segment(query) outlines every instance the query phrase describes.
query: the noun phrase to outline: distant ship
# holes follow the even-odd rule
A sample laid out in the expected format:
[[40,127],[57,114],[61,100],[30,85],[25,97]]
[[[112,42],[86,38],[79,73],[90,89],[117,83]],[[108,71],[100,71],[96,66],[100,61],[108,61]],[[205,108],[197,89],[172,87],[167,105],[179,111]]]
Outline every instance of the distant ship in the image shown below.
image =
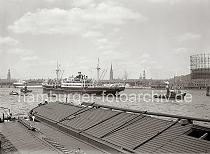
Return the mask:
[[16,88],[20,87],[24,87],[26,84],[26,82],[24,81],[19,80],[18,82],[13,83],[13,86]]
[[169,86],[169,82],[166,82],[167,86],[166,87],[167,93],[163,95],[154,95],[154,98],[167,99],[184,99],[185,95],[186,97],[186,92],[181,92],[181,90],[179,89],[175,89],[177,90],[171,89],[170,91]]
[[88,76],[84,75],[80,72],[77,73],[79,74],[75,77],[71,77],[68,79],[63,79],[65,80],[59,79],[59,74],[61,71],[57,65],[57,67],[56,71],[57,77],[56,81],[48,81],[42,84],[43,90],[44,92],[49,91],[51,91],[59,93],[76,93],[87,94],[106,95],[111,94],[115,95],[122,91],[124,91],[125,87],[119,84],[105,85],[99,85],[98,83],[94,83],[94,81],[90,79],[88,79]]

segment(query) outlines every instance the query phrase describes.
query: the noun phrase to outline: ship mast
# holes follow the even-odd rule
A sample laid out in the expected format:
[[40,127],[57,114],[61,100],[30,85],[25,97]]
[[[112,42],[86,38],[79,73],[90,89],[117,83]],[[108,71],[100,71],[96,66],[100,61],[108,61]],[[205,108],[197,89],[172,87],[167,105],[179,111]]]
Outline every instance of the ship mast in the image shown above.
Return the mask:
[[57,67],[55,71],[56,71],[56,85],[58,85],[59,79],[59,77],[61,70],[60,70],[58,62],[57,63]]
[[99,65],[99,57],[98,60],[97,69],[96,67],[97,71],[97,81],[99,84],[99,80],[100,70],[101,69]]

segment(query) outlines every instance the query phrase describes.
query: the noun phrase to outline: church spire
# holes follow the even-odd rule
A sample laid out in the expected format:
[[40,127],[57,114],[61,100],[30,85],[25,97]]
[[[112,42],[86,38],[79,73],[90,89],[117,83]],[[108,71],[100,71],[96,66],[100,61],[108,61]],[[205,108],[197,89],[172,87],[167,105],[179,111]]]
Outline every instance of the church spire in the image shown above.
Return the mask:
[[113,80],[113,71],[112,64],[111,62],[110,74],[110,80]]
[[8,69],[7,80],[10,81],[11,80],[11,76],[10,69]]

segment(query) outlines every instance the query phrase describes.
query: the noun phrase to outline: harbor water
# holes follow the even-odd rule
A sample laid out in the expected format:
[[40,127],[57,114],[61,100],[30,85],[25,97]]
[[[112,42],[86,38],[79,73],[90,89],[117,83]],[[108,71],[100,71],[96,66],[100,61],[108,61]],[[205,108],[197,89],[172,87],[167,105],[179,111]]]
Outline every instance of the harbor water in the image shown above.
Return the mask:
[[[94,97],[94,100],[90,100],[98,104],[102,104],[112,106],[123,108],[132,109],[143,111],[148,111],[160,113],[165,113],[169,114],[187,116],[199,118],[210,119],[210,97],[206,97],[206,90],[187,90],[186,92],[192,96],[190,101],[183,100],[185,101],[179,101],[169,100],[159,101],[159,99],[152,99],[152,93],[165,93],[165,90],[156,90],[154,91],[150,89],[124,89],[126,90],[121,94],[122,97],[113,98],[109,97],[103,100],[101,96]],[[47,95],[44,95],[44,98],[41,98],[43,92],[41,88],[33,88],[31,93],[27,96],[23,96],[9,95],[10,91],[15,91],[19,92],[19,88],[0,88],[0,107],[9,108],[14,116],[25,115],[33,108],[37,106],[38,104],[43,102],[47,98]],[[137,95],[142,94],[141,100],[136,100],[134,96],[139,96]],[[204,125],[210,128],[210,123],[198,123]],[[124,99],[128,94],[133,99]],[[144,94],[147,99],[145,101],[143,98]],[[52,101],[56,101],[56,98],[52,98]],[[146,101],[148,100],[154,100],[152,101]]]

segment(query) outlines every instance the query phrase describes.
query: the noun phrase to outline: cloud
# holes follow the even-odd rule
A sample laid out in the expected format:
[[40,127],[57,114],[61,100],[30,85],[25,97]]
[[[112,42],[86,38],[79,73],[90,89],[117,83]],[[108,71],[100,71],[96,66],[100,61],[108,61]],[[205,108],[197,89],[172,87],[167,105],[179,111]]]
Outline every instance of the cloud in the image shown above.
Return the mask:
[[46,2],[51,4],[54,3],[62,3],[69,4],[75,7],[86,7],[90,5],[95,3],[95,0],[43,0]]
[[188,49],[186,48],[176,48],[178,49],[174,49],[173,48],[172,53],[177,54],[181,54],[189,52],[188,51]]
[[148,64],[149,62],[150,60],[151,62],[151,55],[147,53],[145,53],[141,54],[141,55],[138,60],[139,60],[139,63],[142,64]]
[[200,3],[203,2],[208,2],[208,0],[148,0],[149,2],[154,3],[166,3],[172,5],[179,3],[186,2]]
[[34,55],[34,52],[29,50],[23,49],[18,47],[18,43],[20,43],[15,39],[11,37],[7,36],[8,37],[0,37],[0,52],[6,55],[9,55],[9,57],[16,57],[16,60],[21,60],[26,61],[35,60],[35,58],[38,59],[38,57]]
[[146,53],[144,53],[141,55],[141,59],[145,59],[150,57],[150,54]]
[[17,48],[12,48],[8,49],[7,53],[10,54],[14,55],[27,56],[35,54],[33,53],[35,52],[28,50],[19,48],[15,47]]
[[127,53],[124,53],[113,50],[106,50],[102,52],[102,55],[105,59],[104,55],[105,56],[109,58],[112,57],[112,59],[116,60],[117,59],[126,59],[128,57]]
[[149,0],[149,2],[158,3],[164,3],[175,4],[175,3],[183,1],[184,0]]
[[89,61],[88,57],[86,57],[82,56],[84,57],[80,57],[78,58],[78,62],[81,66],[83,64],[87,64]]
[[24,62],[27,62],[27,65],[29,65],[28,61],[29,62],[35,61],[39,59],[38,56],[36,56],[34,52],[30,50],[18,48],[19,47],[12,47],[14,48],[9,48],[6,52],[7,55],[8,53],[9,57],[16,57],[16,60]]
[[5,46],[14,46],[18,44],[18,41],[13,38],[9,37],[10,36],[5,37],[1,37],[0,35],[0,47]]
[[96,31],[94,30],[104,29],[104,26],[110,25],[115,26],[119,26],[124,24],[130,20],[136,20],[142,22],[146,21],[146,17],[123,6],[114,3],[108,2],[103,2],[98,4],[90,6],[86,8],[79,8],[75,7],[71,9],[67,10],[62,9],[58,8],[50,9],[40,9],[33,13],[29,12],[23,16],[12,25],[9,26],[9,29],[16,33],[21,33],[44,34],[60,34],[64,35],[73,34],[83,34],[89,30]]
[[44,1],[51,3],[53,3],[57,0],[46,0]]
[[202,36],[200,34],[194,33],[186,33],[182,35],[177,37],[176,40],[179,42],[183,42],[187,41],[200,39]]
[[97,50],[105,51],[110,50],[115,50],[120,43],[121,36],[114,34],[118,33],[122,26],[132,21],[139,22],[144,22],[148,19],[138,12],[136,12],[118,3],[109,1],[102,2],[98,1],[96,2],[92,0],[71,0],[73,8],[67,10],[58,8],[48,9],[40,9],[33,12],[28,12],[18,20],[13,23],[15,24],[8,26],[9,30],[11,30],[16,33],[24,33],[36,35],[44,34],[47,35],[76,35],[85,38],[89,38],[88,42],[89,41],[95,45]]
[[83,34],[82,35],[83,37],[94,38],[102,37],[104,34],[102,32],[98,31],[88,31]]
[[94,4],[94,0],[73,0],[70,2],[74,5],[72,6],[79,7],[86,7],[92,4]]
[[23,61],[28,61],[26,62],[30,61],[34,61],[38,60],[38,57],[34,55],[32,56],[27,56],[21,57],[22,62]]

